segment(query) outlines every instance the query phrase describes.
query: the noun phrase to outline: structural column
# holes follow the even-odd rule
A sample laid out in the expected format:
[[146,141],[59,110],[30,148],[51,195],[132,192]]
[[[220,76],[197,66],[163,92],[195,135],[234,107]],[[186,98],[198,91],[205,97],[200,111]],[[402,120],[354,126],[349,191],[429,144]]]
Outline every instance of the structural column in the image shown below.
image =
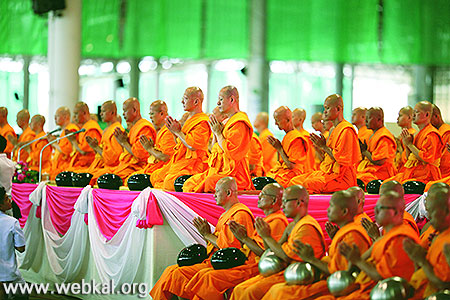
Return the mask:
[[71,0],[66,2],[66,9],[62,11],[60,16],[53,13],[49,15],[48,44],[48,60],[50,81],[49,102],[49,114],[47,117],[52,120],[58,107],[62,106],[66,106],[73,110],[74,106],[79,99],[79,80],[78,69],[80,65],[81,55],[81,14],[82,0]]
[[269,88],[269,65],[266,59],[266,34],[267,4],[267,0],[252,0],[248,3],[250,4],[249,13],[250,53],[249,58],[247,75],[248,83],[248,108],[252,108],[247,111],[251,120],[253,121],[259,111],[264,111],[269,112],[268,92]]
[[139,60],[138,58],[134,58],[130,60],[130,67],[131,65],[130,74],[130,80],[129,93],[129,97],[134,97],[139,98],[139,81],[140,75],[139,64]]

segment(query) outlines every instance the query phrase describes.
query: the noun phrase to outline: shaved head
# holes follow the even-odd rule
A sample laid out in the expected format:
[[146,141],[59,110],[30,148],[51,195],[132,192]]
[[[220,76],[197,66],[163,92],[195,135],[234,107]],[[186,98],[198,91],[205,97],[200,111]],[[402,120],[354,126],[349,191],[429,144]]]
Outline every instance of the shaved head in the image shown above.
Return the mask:
[[204,98],[204,95],[202,90],[198,87],[188,87],[185,91],[185,95],[188,97],[192,97],[197,98],[202,102]]
[[68,107],[62,106],[64,107],[60,107],[57,109],[55,114],[58,114],[62,116],[66,116],[70,118],[70,111]]
[[68,107],[62,106],[57,109],[54,116],[55,124],[64,128],[69,124],[71,120],[71,116],[70,111]]
[[277,125],[279,129],[285,131],[286,133],[294,129],[292,119],[292,113],[290,109],[286,106],[282,106],[275,110],[273,117],[274,115],[275,124]]
[[123,102],[123,116],[128,126],[129,123],[129,128],[130,128],[138,121],[143,117],[141,117],[140,108],[140,103],[138,99],[134,97],[132,97]]
[[358,186],[354,186],[347,189],[347,191],[355,196],[358,206],[358,212],[357,214],[361,213],[365,210],[363,210],[365,201],[365,194],[363,190],[359,187]]
[[367,109],[363,107],[358,107],[353,110],[353,112],[357,113],[355,114],[365,115],[367,111]]
[[348,209],[348,212],[351,217],[351,220],[358,213],[358,209],[357,200],[354,194],[346,190],[342,190],[334,193],[333,194],[330,200],[331,201],[342,209]]
[[269,118],[268,113],[264,112],[259,112],[261,113],[258,113],[253,124],[256,130],[260,133],[265,129],[269,127],[268,126]]
[[42,124],[42,126],[45,122],[45,117],[41,115],[34,115],[32,118],[31,122],[35,122],[39,124]]
[[372,107],[366,112],[368,113],[375,117],[379,118],[383,120],[384,120],[384,113],[382,108],[380,107]]
[[89,113],[89,108],[87,104],[83,102],[78,102],[75,106],[75,111]]
[[234,86],[229,85],[222,88],[221,91],[222,92],[224,93],[224,96],[228,97],[232,96],[233,97],[239,102],[239,94],[237,88]]
[[381,185],[379,192],[380,195],[390,191],[394,191],[398,193],[403,200],[404,194],[404,189],[402,185],[402,184],[397,181],[393,180],[390,181],[386,182],[385,183]]
[[30,128],[37,133],[41,132],[45,123],[45,117],[41,115],[34,115],[31,120],[30,124]]
[[117,108],[116,103],[112,100],[107,100],[109,101],[105,101],[102,105],[106,111],[111,111],[117,113]]
[[5,107],[0,107],[0,116],[3,117],[7,117],[8,113],[8,109]]
[[433,107],[431,103],[427,101],[422,101],[418,103],[417,103],[414,108],[414,112],[413,121],[419,128],[420,129],[428,125],[431,121],[432,117],[432,113]]
[[322,114],[321,112],[318,112],[314,113],[311,117],[311,121],[312,123],[322,121]]
[[265,185],[258,196],[258,208],[262,209],[266,215],[266,216],[274,212],[279,211],[282,204],[282,200],[284,189],[280,184],[276,183],[272,183]]
[[276,115],[280,117],[286,117],[290,119],[292,118],[292,113],[290,109],[286,106],[282,106],[278,108],[274,111],[274,116]]
[[27,124],[30,118],[30,114],[28,110],[27,109],[24,109],[20,110],[17,114],[17,120],[23,120],[27,122]]
[[264,186],[264,188],[262,189],[262,193],[263,191],[275,196],[277,201],[280,205],[281,203],[281,202],[284,190],[283,186],[277,183],[271,183]]
[[365,122],[367,127],[375,131],[383,127],[384,125],[384,113],[381,107],[373,107],[368,110],[366,114],[366,118]]
[[[384,198],[388,202],[390,206],[394,206],[395,207],[399,210],[403,210],[403,212],[405,207],[404,203],[403,198],[400,194],[393,190],[389,190],[391,191],[387,191],[381,195],[380,194],[380,198]],[[403,215],[402,218],[403,220]]]
[[401,108],[399,112],[400,113],[404,114],[408,116],[412,117],[414,113],[414,109],[410,106],[406,106],[406,107]]
[[432,104],[432,111],[431,122],[434,127],[438,129],[442,126],[444,122],[439,107],[434,104]]
[[168,112],[168,108],[166,103],[164,101],[160,100],[155,100],[157,101],[153,101],[150,106],[150,109],[155,111],[156,112],[160,112],[162,111],[167,113]]
[[90,117],[89,108],[87,104],[83,102],[79,102],[75,105],[74,112],[74,122],[79,125],[83,126],[86,122],[90,120]]
[[218,186],[224,189],[228,190],[232,190],[233,192],[237,192],[237,184],[234,178],[232,177],[225,177],[223,178],[222,178],[217,182],[216,187]]
[[305,204],[307,208],[309,201],[309,194],[307,190],[307,189],[300,185],[292,185],[294,186],[290,186],[284,190],[285,197],[289,199],[294,198],[299,200],[305,203]]
[[302,130],[303,128],[303,124],[306,117],[306,112],[304,109],[298,108],[292,112],[292,119],[294,127],[298,130]]
[[433,110],[433,106],[430,102],[426,101],[421,101],[416,104],[417,108],[418,107],[422,110],[431,114]]
[[341,96],[337,94],[333,94],[333,95],[328,96],[325,100],[329,106],[338,107],[344,108],[343,107],[344,105],[343,100]]
[[429,190],[427,196],[425,203],[429,219],[431,224],[438,232],[442,232],[446,230],[450,227],[450,187],[445,183],[443,184],[433,184]]
[[358,127],[358,128],[364,126],[366,121],[366,117],[367,109],[362,107],[358,107],[352,110],[352,124]]

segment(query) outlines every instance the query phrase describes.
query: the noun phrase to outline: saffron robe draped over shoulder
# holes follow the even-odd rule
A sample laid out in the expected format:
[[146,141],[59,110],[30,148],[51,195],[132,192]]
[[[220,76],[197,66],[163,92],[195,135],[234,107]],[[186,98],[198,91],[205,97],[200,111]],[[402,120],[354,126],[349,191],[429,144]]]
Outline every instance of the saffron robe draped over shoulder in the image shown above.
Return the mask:
[[356,165],[361,160],[361,156],[359,144],[356,132],[352,125],[344,119],[332,130],[326,144],[332,151],[334,159],[325,152],[324,160],[321,162],[319,170],[294,177],[288,185],[294,185],[299,184],[305,187],[311,194],[324,193],[330,193],[348,188],[356,185]]
[[[282,245],[282,249],[288,257],[295,261],[302,261],[300,257],[294,252],[294,241],[299,240],[304,243],[309,245],[313,248],[315,257],[322,258],[326,252],[326,246],[322,230],[318,222],[314,218],[309,215],[306,215],[296,223],[289,235],[288,240]],[[273,285],[284,282],[284,271],[265,277],[258,275],[243,282],[236,286],[231,296],[231,299],[261,299]]]
[[[150,294],[154,300],[158,300],[162,299],[166,300],[170,300],[172,295],[176,295],[184,298],[188,297],[184,290],[186,285],[196,273],[206,268],[211,268],[211,264],[208,258],[204,262],[190,266],[179,267],[175,265],[167,267],[151,291]],[[254,217],[248,207],[241,203],[237,203],[221,215],[216,226],[213,234],[217,236],[217,246],[222,249],[222,248],[233,247],[240,248],[241,246],[240,242],[234,236],[229,228],[228,224],[232,220],[246,227],[248,236],[254,235]],[[208,253],[210,256],[215,248],[212,244],[208,243],[207,248]]]
[[392,134],[386,127],[382,127],[373,133],[368,142],[368,152],[370,152],[374,161],[385,159],[385,162],[381,165],[376,165],[370,162],[370,160],[366,157],[360,162],[357,168],[357,178],[362,180],[366,186],[372,180],[380,179],[383,180],[395,175],[395,170],[394,161],[397,147],[394,136]]
[[368,129],[366,125],[365,125],[358,129],[358,134],[357,132],[358,138],[361,142],[365,142],[367,145],[369,142],[369,140],[373,133],[374,132],[370,129]]
[[419,151],[419,156],[424,162],[420,161],[413,153],[410,153],[403,167],[399,170],[398,174],[385,180],[386,181],[395,180],[403,184],[408,181],[414,180],[426,183],[430,181],[441,179],[441,173],[439,168],[443,145],[441,137],[437,129],[430,124],[421,129],[414,138],[414,144]]
[[261,142],[263,153],[263,158],[264,170],[266,174],[274,167],[277,161],[277,152],[275,148],[269,143],[267,139],[269,136],[273,136],[273,135],[268,128],[266,128],[260,133],[259,138]]
[[[28,166],[31,170],[39,171],[40,155],[42,148],[48,144],[48,140],[44,137],[43,139],[36,141],[31,144],[30,150],[30,154],[27,160]],[[51,162],[52,148],[49,146],[44,149],[42,156],[42,168],[43,170],[50,167]],[[36,135],[35,139],[45,136],[47,134],[43,131]]]
[[4,153],[6,154],[8,158],[11,158],[11,153],[14,147],[12,143],[8,140],[8,136],[10,136],[17,137],[17,136],[13,128],[7,123],[2,127],[0,127],[0,135],[1,135],[5,138],[7,143],[6,146],[6,147],[3,152]]
[[223,177],[230,176],[235,178],[239,190],[253,190],[254,188],[251,180],[247,154],[250,148],[250,142],[252,138],[253,130],[250,122],[247,116],[244,112],[237,112],[224,124],[223,134],[224,140],[221,147],[216,143],[213,147],[212,151],[208,159],[208,168],[203,173],[195,174],[184,183],[183,192],[214,192],[217,181]]
[[[259,274],[258,265],[259,259],[245,244],[241,251],[247,254],[248,258],[247,262],[243,265],[229,269],[219,270],[215,270],[212,268],[206,268],[196,273],[193,278],[189,281],[184,290],[189,299],[219,300],[223,300],[223,295],[227,290],[248,279]],[[265,217],[264,219],[270,226],[272,237],[277,241],[281,238],[285,229],[288,224],[288,220],[280,210]],[[253,236],[249,236],[264,250],[264,244],[262,239],[255,230]]]
[[86,136],[89,136],[100,141],[102,135],[102,131],[100,127],[97,122],[93,120],[89,120],[82,126],[87,131],[78,133],[76,137],[80,149],[86,153],[82,154],[74,149],[73,150],[73,155],[70,162],[68,169],[78,173],[82,169],[87,167],[94,161],[95,157],[95,153],[93,149],[89,145],[86,141]]
[[282,147],[288,158],[294,165],[292,169],[289,169],[279,154],[277,163],[274,168],[272,168],[268,174],[268,176],[273,178],[280,184],[285,187],[288,187],[291,179],[298,175],[308,173],[314,170],[314,153],[310,143],[309,137],[295,129],[287,132],[281,143]]
[[[36,135],[34,131],[28,126],[19,137],[18,139],[18,143],[26,144],[26,143],[31,141],[35,139]],[[29,153],[26,149],[22,149],[20,153],[20,160],[23,161],[27,161],[28,157],[29,157]],[[18,156],[18,151],[19,147],[14,151],[13,160],[17,162]]]
[[[447,262],[443,250],[445,243],[450,243],[450,227],[435,237],[431,245],[428,250],[426,258],[432,266],[435,274],[440,280],[446,282],[450,282],[450,267]],[[413,275],[409,283],[414,287],[415,291],[415,296],[411,299],[423,299],[438,291],[429,280],[426,275],[424,271],[420,267]]]
[[[57,142],[57,144],[61,150],[61,152],[57,149],[54,150],[51,160],[51,164],[50,168],[45,170],[45,172],[50,174],[50,179],[53,181],[58,173],[68,170],[71,160],[74,154],[72,145],[68,138],[63,138]],[[79,127],[73,123],[69,123],[60,133],[60,138],[65,136],[65,130],[72,132],[78,131]]]
[[[330,274],[340,270],[347,270],[348,266],[348,262],[346,258],[339,253],[338,246],[342,241],[350,245],[357,245],[361,253],[363,253],[370,248],[372,241],[360,223],[350,222],[338,230],[331,243],[329,248],[328,255],[323,257],[321,260],[328,263],[328,269]],[[329,294],[326,280],[322,280],[309,285],[289,285],[285,282],[274,285],[270,289],[262,299],[265,300],[274,299],[286,299],[299,300]]]
[[[399,152],[400,148],[399,146],[397,149],[396,156],[394,162],[395,166],[397,171],[401,169],[406,161],[407,159],[406,155],[405,154],[405,146],[403,142],[400,137],[400,145],[401,145],[403,149],[402,153]],[[408,130],[409,133],[414,136],[417,131],[416,130],[416,129],[411,127]]]
[[[414,264],[406,253],[403,248],[403,241],[405,238],[409,238],[418,243],[419,239],[417,234],[409,225],[402,224],[393,228],[374,243],[372,247],[371,255],[368,259],[367,262],[373,265],[382,278],[384,279],[395,276],[399,276],[408,280],[409,280],[414,272]],[[317,298],[321,300],[330,299],[348,300],[353,299],[370,299],[370,292],[377,282],[371,279],[363,270],[356,278],[356,282],[359,286],[359,289],[345,296],[336,298],[332,295],[328,295]]]
[[254,131],[252,137],[250,144],[250,148],[247,154],[250,167],[250,176],[253,177],[259,177],[264,175],[265,173],[264,169],[263,156],[263,151],[261,142],[259,138]]
[[443,178],[446,177],[450,176],[450,153],[445,146],[448,143],[450,143],[450,125],[445,123],[440,126],[439,131],[440,134],[442,138],[442,141],[444,145],[441,159],[440,164],[441,175]]
[[174,151],[175,151],[168,164],[159,169],[154,171],[151,175],[151,183],[156,188],[163,188],[166,190],[174,191],[174,182],[179,176],[186,175],[191,175],[203,172],[207,168],[208,150],[208,144],[211,134],[211,130],[208,123],[209,117],[204,112],[198,113],[186,120],[181,130],[184,133],[186,142],[196,150],[194,151],[189,150],[178,138]]

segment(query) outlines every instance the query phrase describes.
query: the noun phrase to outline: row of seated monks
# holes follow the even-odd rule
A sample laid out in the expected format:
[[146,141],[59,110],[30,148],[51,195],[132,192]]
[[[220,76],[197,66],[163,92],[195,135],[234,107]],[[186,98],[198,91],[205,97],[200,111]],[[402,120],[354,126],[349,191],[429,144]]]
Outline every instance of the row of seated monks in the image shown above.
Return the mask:
[[[302,127],[307,113],[302,109],[291,110],[285,106],[278,107],[273,114],[275,124],[286,134],[280,142],[268,129],[268,115],[260,112],[254,123],[258,137],[246,114],[239,109],[239,93],[234,86],[225,86],[219,93],[217,105],[210,117],[202,111],[203,93],[199,87],[188,87],[181,100],[185,113],[179,121],[169,116],[167,104],[159,99],[150,105],[150,121],[141,116],[139,100],[135,98],[127,99],[123,104],[123,115],[128,128],[123,128],[117,114],[116,103],[107,100],[101,107],[101,119],[108,124],[104,131],[91,117],[88,106],[82,102],[77,103],[73,111],[73,123],[68,107],[60,107],[55,115],[55,123],[62,128],[61,137],[81,128],[85,131],[54,143],[44,150],[42,164],[43,173],[49,173],[52,180],[61,171],[85,172],[92,174],[91,184],[95,184],[97,179],[103,174],[112,173],[120,176],[125,184],[130,176],[136,174],[149,174],[152,187],[174,191],[174,181],[181,176],[191,176],[183,185],[183,192],[213,192],[218,179],[228,176],[235,177],[239,190],[253,190],[252,178],[264,176],[271,177],[284,187],[300,184],[311,193],[330,193],[354,186],[359,178],[365,185],[374,180],[396,180],[402,184],[412,180],[428,183],[426,190],[436,181],[450,182],[450,147],[447,143],[450,136],[450,125],[444,123],[438,107],[426,101],[420,102],[413,109],[409,107],[402,108],[399,113],[398,124],[403,129],[399,137],[394,137],[384,125],[384,114],[382,108],[374,107],[368,109],[358,108],[353,111],[352,124],[343,118],[343,99],[336,93],[325,98],[323,113],[314,114],[311,119],[312,126],[318,133],[309,133]],[[9,139],[5,152],[17,159],[18,149],[28,141],[46,135],[43,129],[45,118],[36,114],[28,125],[30,115],[25,109],[17,114],[17,123],[24,130],[18,139],[7,121],[7,108],[0,108],[0,134]],[[29,162],[31,169],[38,170],[40,150],[49,142],[53,141],[58,137],[50,135],[21,150],[20,159]],[[412,127],[412,121],[420,128],[417,133]]]
[[[325,226],[325,231],[331,239],[331,245],[327,245],[320,225],[308,212],[309,193],[302,185],[292,185],[285,189],[279,183],[272,183],[265,186],[259,194],[258,206],[265,214],[264,218],[254,218],[252,212],[237,199],[238,188],[235,178],[225,176],[217,182],[215,193],[216,204],[224,208],[213,233],[206,219],[198,217],[192,223],[207,243],[206,257],[203,261],[189,265],[174,265],[167,267],[149,294],[156,300],[165,299],[203,299],[207,300],[232,299],[370,299],[372,292],[377,299],[423,299],[437,292],[450,288],[450,187],[444,183],[435,183],[431,187],[425,200],[429,221],[420,236],[415,221],[406,216],[403,186],[398,181],[387,181],[381,186],[380,195],[374,210],[376,223],[364,212],[364,191],[357,186],[333,193],[327,210],[328,220]],[[247,258],[238,265],[223,269],[215,266],[215,254],[231,247],[239,249]],[[293,275],[285,275],[294,264],[300,265],[309,263],[320,275],[313,281],[304,284],[292,282]],[[403,289],[386,289],[386,284],[376,284],[383,280],[402,282]],[[338,290],[347,281],[339,282],[347,272],[357,274],[351,284]],[[428,298],[433,299],[448,299],[448,294],[441,293],[444,298]],[[334,285],[329,282],[332,277],[336,279]],[[388,278],[399,276],[393,280]]]

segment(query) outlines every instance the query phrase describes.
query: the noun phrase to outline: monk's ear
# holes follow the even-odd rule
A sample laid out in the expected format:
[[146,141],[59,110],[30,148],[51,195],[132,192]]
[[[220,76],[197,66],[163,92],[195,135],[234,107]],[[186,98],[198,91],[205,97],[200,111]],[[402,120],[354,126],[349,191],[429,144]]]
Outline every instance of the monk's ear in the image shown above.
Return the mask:
[[232,194],[230,189],[228,189],[227,192],[227,196],[231,196],[231,194]]
[[348,208],[343,208],[342,210],[342,214],[345,215],[349,214],[348,213]]

